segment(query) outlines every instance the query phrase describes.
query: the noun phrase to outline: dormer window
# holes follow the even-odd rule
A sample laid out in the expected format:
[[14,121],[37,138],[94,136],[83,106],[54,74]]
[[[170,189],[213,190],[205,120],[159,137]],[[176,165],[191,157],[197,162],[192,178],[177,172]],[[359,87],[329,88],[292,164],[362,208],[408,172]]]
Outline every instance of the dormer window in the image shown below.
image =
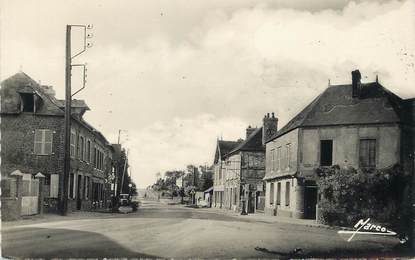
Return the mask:
[[20,93],[22,103],[21,104],[21,111],[24,112],[34,112],[36,111],[35,98],[36,98],[34,93]]

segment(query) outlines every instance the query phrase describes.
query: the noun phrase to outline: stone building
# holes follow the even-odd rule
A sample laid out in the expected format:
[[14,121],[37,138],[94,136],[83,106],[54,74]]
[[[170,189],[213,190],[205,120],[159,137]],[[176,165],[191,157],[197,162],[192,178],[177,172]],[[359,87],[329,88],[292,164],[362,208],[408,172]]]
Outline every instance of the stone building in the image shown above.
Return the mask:
[[[253,213],[257,211],[263,211],[265,203],[264,197],[265,193],[263,178],[265,174],[265,151],[263,143],[263,127],[257,128],[248,127],[246,130],[246,139],[235,142],[227,142],[228,152],[222,156],[219,141],[217,151],[215,158],[215,172],[215,176],[214,190],[219,187],[219,193],[214,192],[214,196],[220,196],[219,206],[228,209],[236,211],[242,211],[244,206],[247,213]],[[273,121],[269,116],[264,118],[264,122]],[[215,204],[215,197],[212,202]],[[219,180],[215,177],[219,176]]]
[[224,205],[224,184],[225,178],[223,170],[225,161],[225,155],[236,147],[240,142],[235,141],[231,141],[217,140],[214,162],[213,167],[214,171],[213,182],[213,191],[212,206],[215,207],[222,208]]
[[[64,152],[63,148],[64,136],[64,101],[56,99],[52,87],[40,85],[24,73],[20,72],[5,80],[1,84],[1,155],[2,212],[15,212],[4,218],[17,218],[19,214],[23,214],[25,206],[29,208],[27,212],[31,213],[30,207],[36,208],[35,203],[25,203],[25,196],[34,198],[41,195],[45,198],[41,205],[47,211],[57,211],[58,202],[63,193],[63,168]],[[79,210],[104,207],[109,197],[109,186],[107,180],[112,171],[112,157],[113,149],[104,136],[84,120],[82,116],[89,109],[83,100],[73,100],[72,105],[71,136],[70,150],[71,158],[71,169],[68,195],[69,199],[68,206],[69,210]],[[33,176],[40,172],[45,176],[42,194],[36,192],[37,188],[29,185],[33,180]],[[17,171],[22,172],[23,179],[10,174]],[[19,193],[15,188],[19,189],[19,183],[21,184]]]
[[343,167],[351,166],[355,168],[364,167],[388,168],[399,162],[407,170],[413,169],[414,139],[414,99],[402,99],[383,87],[378,81],[369,83],[361,83],[360,71],[353,71],[352,76],[352,84],[330,86],[276,133],[266,141],[266,174],[264,179],[266,183],[266,205],[265,210],[267,214],[290,217],[316,219],[316,205],[318,201],[315,168],[336,165]]

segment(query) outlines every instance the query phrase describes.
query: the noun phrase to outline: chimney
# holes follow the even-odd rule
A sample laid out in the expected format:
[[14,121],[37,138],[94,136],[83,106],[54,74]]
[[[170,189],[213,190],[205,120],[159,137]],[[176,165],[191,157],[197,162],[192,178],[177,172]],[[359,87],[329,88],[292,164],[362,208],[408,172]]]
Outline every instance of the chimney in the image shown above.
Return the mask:
[[352,71],[352,97],[355,98],[360,96],[361,88],[361,75],[359,70],[356,70]]
[[275,135],[278,129],[278,118],[276,118],[273,112],[271,116],[270,115],[268,112],[267,115],[265,115],[263,119],[262,140],[263,145],[274,135]]
[[247,129],[246,130],[246,139],[248,139],[248,137],[258,128],[254,128],[249,125]]

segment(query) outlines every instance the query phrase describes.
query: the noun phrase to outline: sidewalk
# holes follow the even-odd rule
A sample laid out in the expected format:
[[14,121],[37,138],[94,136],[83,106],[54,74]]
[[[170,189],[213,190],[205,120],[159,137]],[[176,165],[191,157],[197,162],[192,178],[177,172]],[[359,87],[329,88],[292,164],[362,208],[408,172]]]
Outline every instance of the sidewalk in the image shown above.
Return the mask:
[[232,210],[216,208],[200,208],[210,212],[214,212],[230,216],[241,219],[248,219],[254,221],[269,223],[285,223],[290,224],[301,225],[311,227],[316,227],[328,229],[347,230],[353,230],[352,228],[324,225],[326,224],[317,223],[316,220],[308,219],[297,219],[288,217],[274,216],[266,215],[263,213],[251,213],[247,215],[242,215],[238,212]]
[[38,215],[24,216],[17,220],[9,221],[1,221],[1,229],[6,229],[11,227],[34,224],[47,222],[62,221],[74,220],[90,218],[107,218],[117,216],[123,214],[117,213],[106,212],[100,211],[75,211],[70,213],[66,216],[62,216],[58,214],[50,213],[46,213],[42,215]]

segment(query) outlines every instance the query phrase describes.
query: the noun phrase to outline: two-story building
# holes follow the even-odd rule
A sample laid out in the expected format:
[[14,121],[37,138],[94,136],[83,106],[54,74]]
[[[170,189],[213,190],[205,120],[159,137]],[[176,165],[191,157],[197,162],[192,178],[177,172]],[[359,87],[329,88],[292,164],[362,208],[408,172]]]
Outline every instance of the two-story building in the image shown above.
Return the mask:
[[[35,214],[38,209],[36,203],[24,199],[29,196],[33,199],[39,195],[35,186],[31,185],[37,172],[44,176],[44,184],[42,188],[42,194],[45,199],[42,203],[46,211],[57,211],[59,199],[63,196],[64,128],[64,101],[56,99],[54,91],[52,87],[39,84],[24,73],[20,72],[1,82],[1,164],[2,188],[8,193],[2,193],[2,212],[14,212],[14,214]],[[111,164],[113,149],[104,136],[84,120],[82,116],[89,109],[83,100],[73,100],[72,105],[71,134],[70,150],[71,160],[71,168],[68,189],[69,202],[67,207],[71,210],[104,207],[109,195],[109,184],[107,180],[112,170]],[[17,182],[16,171],[22,178],[20,188]],[[13,219],[20,216],[7,216]],[[19,202],[15,202],[17,197]]]
[[224,185],[225,177],[223,172],[225,159],[225,155],[235,148],[240,142],[236,141],[226,141],[217,139],[217,142],[213,167],[214,172],[213,175],[213,191],[212,206],[215,207],[222,208],[224,205]]
[[266,174],[264,179],[266,183],[266,213],[273,215],[316,219],[316,205],[318,201],[318,188],[316,184],[316,168],[334,165],[342,167],[375,167],[379,169],[390,167],[398,163],[408,170],[413,168],[414,137],[414,99],[402,99],[383,87],[378,81],[367,83],[361,83],[361,73],[357,70],[352,72],[352,84],[330,86],[274,135],[266,141]]
[[[222,177],[217,182],[215,177],[215,183],[220,184],[220,189],[223,190],[220,206],[235,211],[244,211],[248,213],[253,213],[257,211],[263,211],[265,203],[264,197],[265,193],[263,178],[265,174],[265,153],[263,135],[263,128],[253,128],[249,126],[246,130],[246,139],[228,144],[235,147],[229,149],[229,151],[221,157],[220,163],[215,163],[215,173],[219,172],[218,176]],[[269,115],[264,117],[264,121],[271,122],[277,122],[277,118],[271,118]],[[221,155],[217,150],[215,161]],[[216,188],[218,185],[214,185]]]

